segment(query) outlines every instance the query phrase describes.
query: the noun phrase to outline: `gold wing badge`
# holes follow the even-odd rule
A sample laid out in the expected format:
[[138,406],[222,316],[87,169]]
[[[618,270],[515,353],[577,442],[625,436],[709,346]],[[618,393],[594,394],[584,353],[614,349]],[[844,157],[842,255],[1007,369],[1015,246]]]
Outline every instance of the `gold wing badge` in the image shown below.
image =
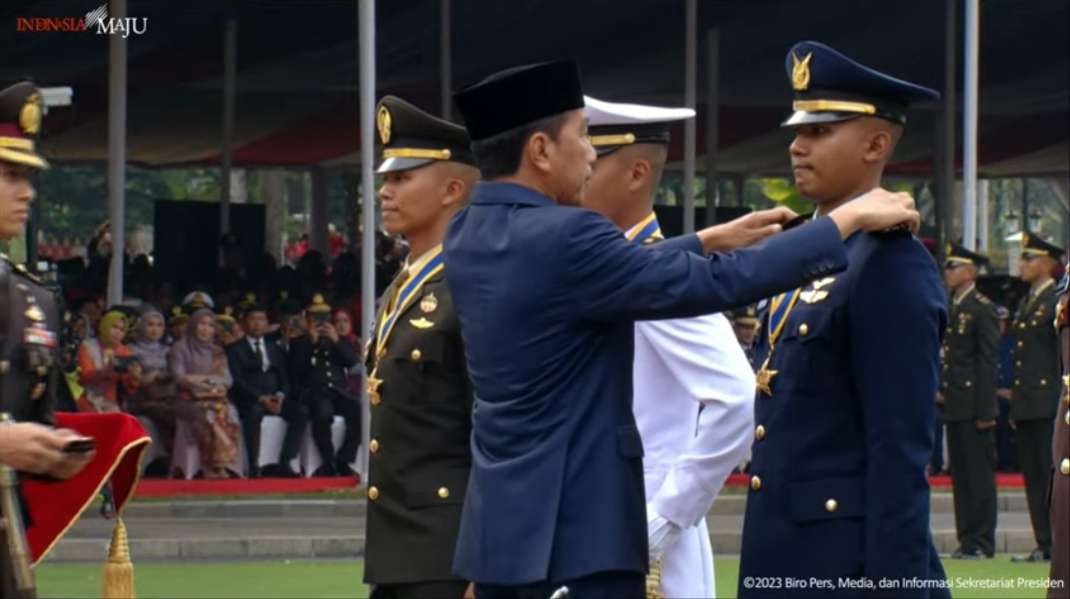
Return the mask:
[[410,319],[409,321],[412,326],[418,329],[423,330],[429,329],[433,327],[434,323],[430,321],[423,317],[415,319]]
[[825,300],[829,294],[828,290],[822,289],[835,281],[835,277],[829,277],[812,282],[812,289],[808,289],[801,292],[799,297],[804,302],[808,304],[814,304]]

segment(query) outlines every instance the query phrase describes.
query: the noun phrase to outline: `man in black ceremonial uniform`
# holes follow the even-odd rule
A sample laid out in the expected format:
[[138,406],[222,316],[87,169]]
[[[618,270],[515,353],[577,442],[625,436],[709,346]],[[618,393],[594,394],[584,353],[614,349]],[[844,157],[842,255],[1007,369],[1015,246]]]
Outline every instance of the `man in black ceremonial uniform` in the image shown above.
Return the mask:
[[[61,324],[55,297],[35,276],[0,253],[0,459],[0,474],[3,478],[0,498],[0,598],[35,597],[35,591],[23,529],[24,523],[15,476],[44,476],[50,479],[67,479],[81,471],[93,456],[92,452],[67,452],[72,441],[84,441],[83,437],[71,431],[51,428],[59,387],[65,384],[60,371],[59,335]],[[49,166],[35,151],[35,138],[40,129],[43,108],[40,91],[31,83],[22,82],[0,91],[0,240],[9,241],[22,233],[35,192],[31,180],[31,172]]]
[[998,373],[999,327],[995,306],[975,286],[978,269],[988,261],[985,257],[957,245],[949,245],[945,267],[945,277],[951,296],[948,325],[944,337],[941,387],[937,399],[944,406],[943,417],[946,425],[957,534],[959,546],[952,556],[957,559],[977,559],[994,556],[997,503],[995,480],[995,428],[998,412],[996,393]]
[[[358,349],[341,337],[330,320],[331,307],[326,303],[322,294],[316,293],[306,308],[306,334],[294,340],[290,347],[290,360],[295,392],[301,394],[302,403],[307,406],[313,440],[323,461],[316,474],[323,476],[351,476],[355,474],[351,466],[355,459],[361,434],[359,401],[346,387],[346,371],[359,363]],[[341,447],[335,450],[332,440],[331,428],[335,414],[342,416],[345,422],[345,432]]]
[[472,390],[467,374],[460,324],[447,284],[441,243],[451,216],[464,205],[478,178],[465,128],[431,116],[399,98],[388,96],[380,101],[376,118],[383,159],[377,171],[385,176],[381,192],[383,226],[391,235],[404,235],[412,248],[407,261],[381,298],[375,333],[368,346],[367,361],[371,424],[365,579],[372,587],[372,597],[462,598],[469,583],[454,576],[451,567],[469,473]]
[[1024,477],[1031,521],[1037,546],[1032,552],[1014,560],[1033,562],[1050,560],[1051,551],[1051,531],[1047,501],[1052,461],[1052,434],[1060,389],[1059,380],[1060,369],[1057,334],[1053,325],[1057,296],[1053,272],[1063,253],[1062,249],[1045,241],[1033,233],[1023,232],[1020,278],[1031,286],[1029,292],[1019,304],[1011,330],[1015,338],[1015,374],[1010,403],[1010,417],[1015,429],[1015,443],[1020,467]]

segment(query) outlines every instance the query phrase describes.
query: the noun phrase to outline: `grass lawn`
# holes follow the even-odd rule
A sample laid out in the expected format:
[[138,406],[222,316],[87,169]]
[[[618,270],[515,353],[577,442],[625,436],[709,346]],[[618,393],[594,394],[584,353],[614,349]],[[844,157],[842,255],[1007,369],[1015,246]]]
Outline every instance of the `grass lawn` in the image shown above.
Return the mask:
[[[137,593],[140,599],[172,597],[193,598],[366,598],[368,589],[362,584],[362,563],[358,560],[288,560],[283,561],[231,562],[145,562],[136,564]],[[1047,576],[1048,564],[1012,564],[1005,554],[994,559],[970,562],[946,560],[945,565],[950,580],[957,588],[970,581],[993,580],[1006,582],[1007,587],[991,589],[953,588],[952,595],[956,598],[1005,598],[1024,599],[1046,596],[1043,588],[1025,588],[1018,579],[1041,581]],[[42,598],[99,598],[102,564],[45,564],[37,569],[39,593]],[[736,597],[738,557],[717,558],[717,592],[720,599]]]

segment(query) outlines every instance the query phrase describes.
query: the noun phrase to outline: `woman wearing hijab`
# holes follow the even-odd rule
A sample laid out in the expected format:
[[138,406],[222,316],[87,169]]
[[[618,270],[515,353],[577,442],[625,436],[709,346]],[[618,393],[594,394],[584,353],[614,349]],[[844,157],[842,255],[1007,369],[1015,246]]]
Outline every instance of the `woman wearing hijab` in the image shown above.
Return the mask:
[[210,310],[203,308],[195,311],[190,317],[184,337],[173,346],[168,356],[169,366],[177,388],[176,417],[184,422],[195,438],[200,451],[201,469],[205,478],[226,478],[240,471],[239,450],[240,427],[236,412],[226,397],[232,380],[223,348],[214,341],[216,334],[215,314]]
[[126,330],[126,318],[120,311],[110,311],[102,317],[96,338],[85,339],[79,348],[77,359],[79,369],[78,382],[85,390],[77,402],[80,411],[100,413],[121,411],[119,400],[120,388],[128,395],[139,386],[141,370],[131,348],[122,343]]
[[142,369],[141,385],[129,403],[127,411],[133,414],[149,418],[155,426],[160,438],[156,440],[161,444],[167,454],[171,453],[173,443],[175,423],[175,386],[168,367],[167,358],[169,348],[163,341],[166,326],[163,314],[155,308],[149,308],[142,312],[136,331],[136,340],[131,347]]
[[[361,355],[362,348],[354,327],[354,319],[350,311],[345,308],[336,308],[332,313],[332,321],[339,335],[340,343],[347,343],[352,347],[355,355]],[[360,363],[346,371],[345,386],[352,396],[359,398],[363,389],[361,373],[363,368]]]

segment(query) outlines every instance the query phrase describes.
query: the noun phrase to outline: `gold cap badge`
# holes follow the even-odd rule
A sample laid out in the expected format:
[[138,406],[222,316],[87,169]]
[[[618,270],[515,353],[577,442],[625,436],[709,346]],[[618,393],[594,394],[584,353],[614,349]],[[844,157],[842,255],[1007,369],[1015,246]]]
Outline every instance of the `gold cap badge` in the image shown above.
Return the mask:
[[376,121],[381,143],[385,145],[389,143],[391,135],[392,118],[388,109],[384,106],[380,106],[377,115]]
[[36,135],[40,130],[42,116],[41,97],[39,93],[32,93],[26,99],[19,113],[19,125],[23,132],[28,135]]
[[792,72],[792,85],[794,90],[799,91],[804,91],[808,88],[810,80],[810,72],[809,65],[813,56],[812,52],[807,54],[801,61],[793,51],[792,56],[793,65]]

